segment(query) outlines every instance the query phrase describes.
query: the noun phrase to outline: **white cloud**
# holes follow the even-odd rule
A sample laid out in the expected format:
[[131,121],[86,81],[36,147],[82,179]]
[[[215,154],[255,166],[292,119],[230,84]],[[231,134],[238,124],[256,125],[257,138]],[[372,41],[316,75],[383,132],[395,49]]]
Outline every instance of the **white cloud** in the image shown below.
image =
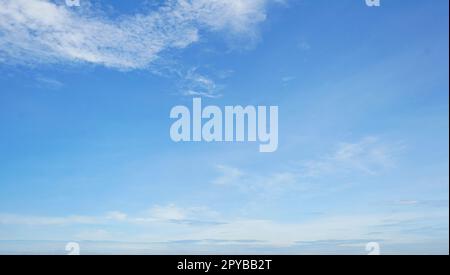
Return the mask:
[[289,172],[274,172],[265,174],[257,173],[251,173],[245,172],[239,168],[230,166],[222,165],[217,165],[216,168],[220,174],[219,176],[213,179],[212,183],[216,185],[229,186],[236,186],[248,191],[269,191],[264,189],[270,189],[270,191],[273,191],[277,188],[281,188],[291,186],[296,183],[298,177],[295,173]]
[[32,216],[8,214],[4,214],[0,213],[0,225],[16,225],[39,226],[46,226],[85,225],[104,225],[120,223],[139,224],[164,223],[183,222],[183,221],[190,222],[212,220],[217,218],[217,213],[205,207],[180,207],[174,204],[170,204],[166,205],[155,205],[143,214],[135,216],[130,216],[127,214],[120,211],[110,211],[103,215],[93,216]]
[[166,50],[184,48],[198,41],[201,30],[224,31],[230,33],[252,35],[255,31],[255,27],[266,18],[266,5],[269,0],[236,0],[231,2],[226,0],[168,0],[160,7],[140,14],[123,16],[118,19],[109,19],[94,12],[66,7],[65,5],[58,5],[49,0],[0,0],[0,62],[29,65],[63,63],[87,63],[101,65],[111,68],[126,70],[146,68]]
[[214,211],[211,210],[206,207],[180,207],[174,204],[169,204],[167,205],[155,205],[148,211],[146,215],[130,220],[131,222],[146,223],[169,223],[192,224],[203,224],[214,223],[214,220],[218,218],[218,214]]
[[214,80],[209,77],[198,72],[197,68],[192,68],[186,72],[183,78],[183,83],[181,89],[183,90],[183,94],[187,96],[199,96],[203,97],[216,98],[221,96],[220,89]]
[[178,207],[173,204],[169,204],[171,205],[163,206],[155,206],[150,210],[150,214],[152,218],[160,220],[182,220],[187,218],[187,211],[184,209]]
[[301,192],[306,190],[307,186],[299,180],[300,178],[297,173],[289,171],[273,171],[264,173],[251,171],[244,171],[239,168],[225,165],[218,165],[216,168],[220,174],[212,180],[212,184],[223,190],[229,190],[236,191],[247,196],[248,197],[246,202],[241,209],[243,213],[252,209],[260,209],[260,205],[268,201],[272,201],[280,198],[290,192]]
[[[200,227],[195,230],[186,230],[176,239],[184,239],[191,240],[199,239],[240,240],[258,240],[274,246],[290,246],[300,242],[317,241],[366,239],[371,238],[382,239],[386,243],[405,243],[424,240],[424,235],[419,231],[406,234],[405,229],[419,229],[426,224],[445,218],[449,214],[441,213],[434,213],[431,215],[426,212],[409,213],[358,214],[348,215],[329,215],[306,221],[293,220],[290,222],[283,222],[274,220],[262,219],[243,219],[235,218],[213,226]],[[373,232],[379,232],[376,237],[370,237]],[[392,225],[392,221],[395,221],[395,225]]]
[[[204,207],[183,207],[173,204],[163,206],[154,206],[146,215],[139,218],[131,217],[117,220],[113,223],[106,223],[104,217],[54,217],[12,216],[0,215],[0,225],[32,225],[47,226],[45,231],[32,229],[32,237],[38,239],[49,232],[62,232],[60,236],[64,239],[105,240],[111,240],[123,242],[164,242],[198,240],[217,240],[221,242],[211,242],[212,248],[219,243],[243,243],[247,240],[254,240],[249,243],[251,248],[260,245],[274,247],[284,247],[295,246],[302,242],[325,242],[331,240],[339,240],[343,242],[358,240],[382,240],[383,244],[390,244],[401,243],[408,244],[433,240],[442,240],[443,236],[448,236],[448,209],[430,213],[429,211],[417,209],[413,212],[359,213],[348,215],[334,215],[318,216],[313,219],[303,219],[299,217],[288,222],[271,219],[244,218],[240,217],[225,218],[216,212]],[[1,239],[17,239],[15,231],[0,231]],[[59,231],[54,225],[65,225],[72,226],[66,227]],[[436,236],[427,231],[430,225],[432,230],[436,230]],[[22,233],[16,233],[22,235],[26,228],[20,227]],[[441,224],[440,228],[431,226]]]
[[38,87],[49,89],[53,89],[55,90],[60,88],[64,86],[65,85],[61,82],[55,79],[53,79],[48,77],[38,76],[35,78]]
[[384,144],[377,137],[366,137],[359,141],[354,143],[340,143],[337,148],[333,153],[318,160],[308,161],[304,163],[304,170],[303,175],[310,177],[320,176],[325,174],[341,172],[356,171],[371,175],[374,175],[381,171],[394,165],[393,152],[394,151],[391,147]]
[[[394,156],[397,149],[383,142],[379,138],[373,137],[366,137],[354,143],[345,142],[337,144],[336,149],[330,153],[313,160],[302,161],[298,167],[292,167],[286,170],[258,172],[246,171],[236,167],[221,165],[215,166],[219,173],[217,177],[212,180],[213,184],[224,187],[232,187],[239,191],[249,195],[248,204],[256,206],[262,203],[261,200],[271,200],[278,199],[289,193],[295,192],[304,196],[315,196],[327,193],[339,192],[352,188],[355,184],[352,179],[359,174],[366,176],[374,176],[394,166],[395,165]],[[337,176],[343,176],[343,180],[329,182],[330,175]]]
[[264,11],[264,7],[267,1],[265,0],[239,0],[235,1],[219,0],[199,0],[197,1],[193,0],[190,9],[197,16],[198,21],[205,24],[214,30],[230,29],[234,32],[252,32],[257,24],[265,20],[266,16]]
[[109,219],[119,221],[123,221],[127,219],[127,214],[123,213],[119,211],[112,211],[108,213],[107,213],[106,217]]
[[239,169],[234,167],[223,165],[217,165],[216,168],[220,173],[220,176],[219,176],[212,181],[213,184],[218,185],[222,185],[237,184],[242,178],[245,174]]
[[75,216],[59,217],[37,216],[24,216],[20,215],[0,214],[0,224],[9,225],[7,224],[22,225],[36,225],[40,226],[51,225],[59,225],[82,224],[97,224],[102,222],[102,219],[97,217],[87,216]]

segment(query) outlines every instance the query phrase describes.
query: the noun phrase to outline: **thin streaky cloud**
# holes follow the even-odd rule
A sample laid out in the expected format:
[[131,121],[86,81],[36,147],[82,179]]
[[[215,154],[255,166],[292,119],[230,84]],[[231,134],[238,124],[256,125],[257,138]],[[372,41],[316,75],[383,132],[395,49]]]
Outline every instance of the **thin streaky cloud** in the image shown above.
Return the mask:
[[388,145],[379,138],[371,136],[367,136],[356,142],[345,142],[339,143],[335,151],[328,155],[316,160],[309,160],[304,162],[302,175],[308,177],[317,177],[338,172],[357,172],[369,175],[375,175],[387,168],[393,167],[395,163],[394,158],[394,154],[397,150]]
[[[126,242],[161,242],[199,240],[223,240],[223,242],[244,242],[251,240],[273,246],[293,246],[302,242],[316,242],[340,239],[344,242],[359,239],[364,239],[375,230],[382,233],[377,234],[377,238],[382,239],[387,244],[393,244],[419,242],[424,238],[420,230],[447,215],[446,213],[429,213],[422,211],[403,213],[332,215],[319,216],[308,220],[287,222],[274,219],[262,219],[243,217],[224,218],[219,216],[221,214],[204,207],[194,207],[182,208],[174,204],[163,206],[156,206],[149,211],[155,215],[141,218],[133,217],[117,220],[109,224],[104,217],[49,217],[15,216],[14,220],[5,221],[4,215],[0,216],[1,224],[6,225],[17,224],[47,228],[59,227],[63,230],[70,224],[75,230],[72,237],[79,239],[98,241],[107,239]],[[448,230],[448,224],[442,224],[443,231]],[[125,233],[131,228],[135,234],[130,235]],[[38,232],[36,232],[36,239],[42,239]],[[403,232],[407,229],[408,233]]]

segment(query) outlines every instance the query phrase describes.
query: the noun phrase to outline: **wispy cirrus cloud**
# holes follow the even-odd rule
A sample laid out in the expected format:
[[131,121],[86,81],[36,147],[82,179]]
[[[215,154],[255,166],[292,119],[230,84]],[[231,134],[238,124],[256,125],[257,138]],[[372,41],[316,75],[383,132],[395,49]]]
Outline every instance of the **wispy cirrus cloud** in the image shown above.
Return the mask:
[[36,82],[36,86],[42,88],[50,89],[55,90],[62,88],[65,85],[62,82],[52,78],[41,76],[39,76],[35,78]]
[[236,186],[245,190],[260,191],[268,189],[273,192],[276,189],[304,190],[306,181],[304,179],[328,177],[330,174],[353,173],[357,172],[366,175],[375,175],[381,171],[395,165],[394,154],[398,148],[393,148],[377,137],[369,136],[355,142],[342,142],[337,144],[336,149],[325,155],[311,160],[302,161],[300,166],[294,167],[288,170],[275,171],[270,173],[262,173],[248,172],[236,167],[225,165],[216,165],[216,170],[220,173],[217,177],[213,179],[212,183],[216,185],[221,185]]
[[183,91],[183,95],[190,96],[196,96],[212,98],[216,98],[221,96],[220,92],[221,88],[212,78],[198,72],[197,68],[192,68],[186,72],[183,77],[182,85],[181,90]]
[[[265,171],[246,170],[242,168],[228,165],[216,165],[217,176],[212,179],[211,183],[217,187],[226,190],[234,190],[248,195],[248,205],[257,205],[269,200],[273,201],[288,195],[297,194],[303,198],[321,196],[332,193],[343,192],[358,186],[355,180],[356,176],[375,177],[395,166],[396,162],[396,153],[402,149],[401,145],[396,147],[378,137],[368,136],[354,142],[341,142],[336,144],[330,152],[312,159],[295,162],[292,166]],[[339,180],[330,181],[330,177],[338,177]]]
[[57,4],[49,0],[0,0],[0,63],[6,63],[32,65],[64,63],[88,63],[121,70],[143,69],[148,67],[166,51],[185,48],[199,40],[201,31],[225,32],[233,34],[251,36],[256,33],[256,26],[266,18],[266,7],[269,0],[238,0],[234,1],[218,0],[166,0],[162,5],[142,13],[122,16],[118,19],[109,18],[87,8],[79,9]]
[[394,165],[394,152],[399,148],[393,148],[385,143],[377,137],[369,136],[355,142],[347,142],[339,143],[335,151],[319,159],[307,161],[303,163],[303,175],[309,177],[317,177],[333,173],[358,172],[370,175],[374,175],[381,171]]
[[237,167],[226,165],[217,165],[216,168],[218,174],[211,182],[216,188],[220,188],[221,190],[236,191],[247,196],[248,198],[246,205],[241,208],[245,213],[246,210],[266,201],[276,200],[290,192],[298,192],[305,191],[308,187],[301,181],[298,173],[290,171],[272,171],[265,173],[250,171],[245,171]]
[[214,179],[213,179],[212,183],[215,185],[230,185],[237,184],[245,177],[245,173],[240,169],[235,167],[224,165],[216,165],[216,169],[221,174]]

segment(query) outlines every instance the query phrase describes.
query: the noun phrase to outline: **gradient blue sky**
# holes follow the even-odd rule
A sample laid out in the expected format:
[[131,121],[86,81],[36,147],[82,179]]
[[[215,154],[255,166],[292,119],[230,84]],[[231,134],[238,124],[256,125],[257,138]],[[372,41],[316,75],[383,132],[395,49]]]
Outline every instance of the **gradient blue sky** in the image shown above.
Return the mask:
[[[64,241],[80,241],[86,253],[341,253],[364,254],[366,242],[379,241],[383,253],[449,254],[449,159],[448,0],[382,0],[381,7],[369,9],[363,0],[316,0],[294,1],[257,0],[228,2],[223,0],[123,1],[81,1],[81,7],[66,7],[63,1],[25,0],[0,0],[0,241],[0,253],[64,253]],[[191,105],[193,96],[202,96],[204,104],[225,105],[279,105],[279,151],[269,154],[259,153],[257,143],[173,143],[169,137],[170,109],[176,105]]]

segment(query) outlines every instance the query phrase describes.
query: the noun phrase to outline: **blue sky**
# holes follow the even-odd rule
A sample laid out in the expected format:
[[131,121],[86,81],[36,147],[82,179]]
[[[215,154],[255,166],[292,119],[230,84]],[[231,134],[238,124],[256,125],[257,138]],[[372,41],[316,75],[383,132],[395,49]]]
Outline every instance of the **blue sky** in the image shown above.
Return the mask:
[[[314,1],[237,0],[232,3],[223,0],[159,1],[81,1],[80,7],[66,7],[63,1],[29,0],[0,0],[0,215],[0,253],[64,253],[64,242],[78,240],[86,253],[325,253],[364,254],[366,242],[379,241],[382,253],[448,254],[449,183],[448,58],[448,0],[381,0],[381,7],[367,7],[364,0]],[[279,105],[279,147],[275,153],[259,154],[257,143],[174,143],[169,136],[171,107],[178,105],[191,105],[195,96],[201,96],[205,105]]]

